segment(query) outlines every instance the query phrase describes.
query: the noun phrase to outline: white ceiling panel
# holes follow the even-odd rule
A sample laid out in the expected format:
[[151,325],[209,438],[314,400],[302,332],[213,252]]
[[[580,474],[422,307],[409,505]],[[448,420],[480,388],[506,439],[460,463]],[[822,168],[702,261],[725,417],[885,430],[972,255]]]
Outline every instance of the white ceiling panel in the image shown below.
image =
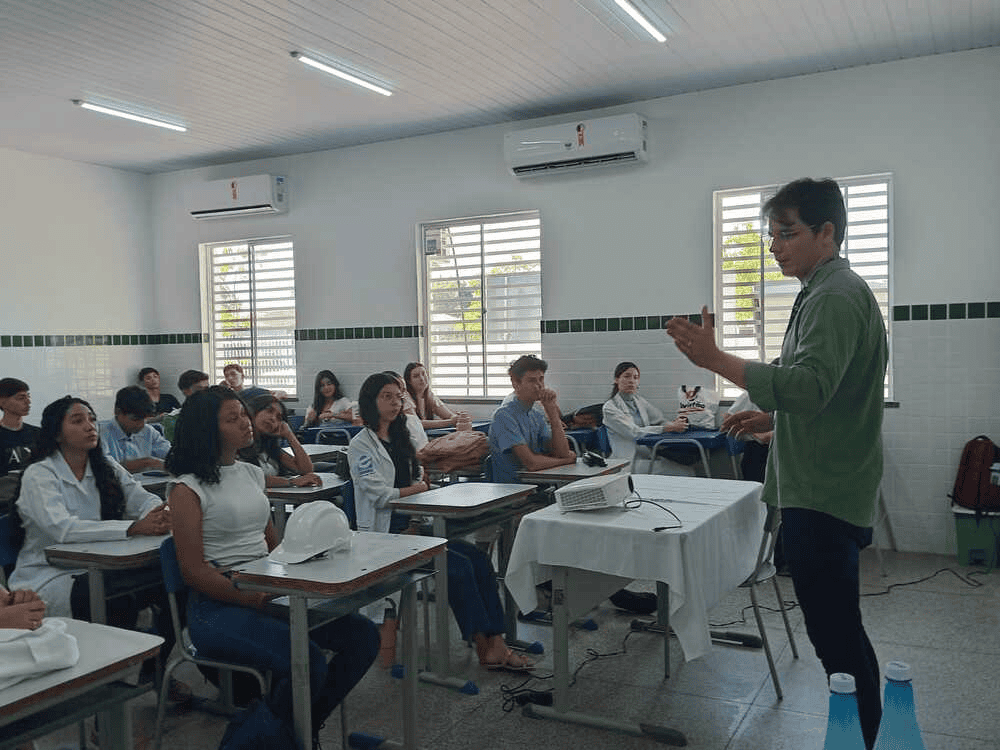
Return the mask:
[[[687,92],[1000,44],[1000,0],[635,0],[635,4],[668,35],[665,44],[655,42],[611,0],[0,0],[0,146],[143,172],[155,172],[347,146],[440,131],[578,111]],[[394,96],[384,98],[306,67],[290,56],[292,50],[310,54],[392,89]],[[83,111],[70,103],[82,98],[188,126],[188,133],[172,133]]]

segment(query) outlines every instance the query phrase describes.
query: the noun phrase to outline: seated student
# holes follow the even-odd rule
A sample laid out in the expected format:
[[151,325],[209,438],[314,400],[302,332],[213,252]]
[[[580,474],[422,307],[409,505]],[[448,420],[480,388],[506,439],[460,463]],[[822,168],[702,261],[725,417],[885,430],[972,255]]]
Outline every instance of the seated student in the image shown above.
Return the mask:
[[46,611],[45,603],[35,592],[28,589],[21,589],[9,591],[0,585],[0,629],[8,628],[34,630],[40,627]]
[[[406,527],[408,518],[396,519],[389,501],[427,491],[429,487],[422,477],[422,468],[417,461],[402,411],[403,392],[395,378],[386,373],[376,373],[365,380],[359,395],[359,409],[365,428],[352,439],[348,452],[351,474],[354,484],[358,530],[384,532],[397,531]],[[531,660],[510,651],[503,640],[504,618],[495,575],[488,558],[471,544],[452,539],[448,544],[447,560],[449,581],[448,599],[464,639],[475,643],[480,664],[488,668],[522,671],[532,668]]]
[[[241,662],[272,673],[275,687],[291,674],[290,632],[288,622],[264,610],[273,595],[237,589],[227,572],[231,567],[266,556],[278,543],[270,518],[270,505],[264,492],[264,473],[259,467],[236,459],[239,450],[251,447],[254,433],[243,403],[229,388],[212,387],[191,395],[183,406],[167,468],[178,478],[169,496],[174,522],[173,534],[181,573],[190,589],[187,606],[189,634],[200,655]],[[359,615],[350,614],[310,631],[309,649],[313,739],[328,715],[365,674],[379,652],[379,636],[373,622]],[[324,649],[335,652],[328,665]]]
[[410,362],[404,369],[403,378],[407,392],[413,401],[415,412],[425,430],[435,428],[455,426],[464,417],[469,416],[464,412],[453,412],[430,390],[429,379],[425,366],[418,362]]
[[[546,362],[532,355],[525,355],[514,361],[508,371],[514,391],[514,397],[494,413],[489,431],[494,481],[500,483],[518,483],[518,470],[534,471],[574,463],[577,457],[570,447],[564,431],[555,391],[545,387],[544,377],[548,366]],[[541,404],[548,419],[548,424],[534,408],[537,401]]]
[[306,414],[303,426],[309,427],[323,424],[338,425],[350,425],[353,419],[353,406],[351,400],[345,396],[341,390],[339,381],[331,370],[322,370],[317,373],[314,383],[314,390],[313,401]]
[[278,390],[274,391],[255,386],[244,386],[245,373],[242,366],[237,363],[229,363],[223,367],[224,380],[220,384],[220,386],[229,388],[240,396],[245,403],[260,395],[273,395],[282,399],[287,397],[286,392]]
[[201,371],[191,369],[183,372],[178,379],[178,387],[185,399],[195,392],[206,389],[210,386],[210,379],[208,374]]
[[400,387],[402,395],[402,411],[406,421],[406,426],[410,436],[410,441],[418,454],[422,448],[428,444],[429,440],[421,420],[417,415],[415,403],[407,391],[403,377],[397,372],[388,370],[383,373],[394,379]]
[[153,405],[145,391],[137,386],[128,386],[117,391],[114,409],[114,419],[100,422],[100,434],[105,453],[132,473],[163,469],[163,461],[170,449],[170,442],[157,430],[146,423],[147,416],[152,415]]
[[[49,615],[89,620],[91,611],[87,570],[56,568],[47,562],[44,548],[57,543],[123,540],[131,536],[168,534],[171,529],[171,515],[167,505],[148,491],[114,460],[107,457],[101,446],[96,417],[88,402],[68,395],[48,405],[43,411],[36,460],[25,469],[16,506],[15,522],[24,539],[10,583],[12,587],[33,589],[44,600]],[[156,623],[159,634],[166,639],[158,658],[165,663],[175,640],[163,585],[120,596],[113,595],[139,581],[158,581],[159,570],[105,572],[107,623],[131,630],[136,624],[140,610],[154,604],[158,613]],[[177,681],[171,685],[172,700],[190,698],[190,689]]]
[[[265,487],[320,486],[321,480],[313,471],[313,463],[292,431],[286,420],[287,413],[284,404],[272,395],[266,394],[253,398],[247,406],[253,428],[254,438],[250,446],[240,450],[239,458],[260,467],[265,474]],[[292,449],[293,456],[282,450],[281,440],[285,440]]]
[[166,393],[161,393],[159,372],[154,367],[144,367],[139,371],[138,381],[145,389],[153,404],[153,412],[147,421],[155,422],[160,420],[163,414],[169,413],[180,407],[180,403],[173,395]]
[[637,446],[635,440],[645,435],[672,432],[684,432],[688,426],[687,421],[683,416],[671,421],[666,420],[663,413],[639,394],[640,372],[636,363],[625,361],[618,364],[614,371],[613,387],[610,398],[603,405],[604,423],[612,450],[611,457],[632,460],[637,454],[644,459],[649,457],[649,448]]
[[[178,379],[178,387],[185,399],[193,393],[209,387],[209,374],[196,370],[185,370]],[[164,430],[164,435],[168,441],[172,442],[175,424],[180,410],[179,407],[168,414],[163,415],[161,422]]]
[[0,514],[8,512],[16,493],[20,472],[29,464],[39,436],[39,428],[23,421],[30,411],[31,401],[28,384],[16,378],[8,377],[0,379],[0,410],[4,411],[0,423]]

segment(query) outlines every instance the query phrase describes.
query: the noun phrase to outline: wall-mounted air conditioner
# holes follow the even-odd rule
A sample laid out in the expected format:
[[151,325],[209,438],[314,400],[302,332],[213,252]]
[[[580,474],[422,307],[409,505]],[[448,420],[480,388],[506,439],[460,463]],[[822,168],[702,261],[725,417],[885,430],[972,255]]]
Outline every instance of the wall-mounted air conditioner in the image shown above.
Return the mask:
[[287,209],[287,198],[285,177],[264,174],[206,182],[192,186],[187,196],[187,207],[193,218],[200,219],[220,218],[285,213]]
[[637,113],[626,114],[540,127],[507,133],[504,139],[504,151],[507,164],[514,175],[523,177],[549,174],[608,165],[644,162],[648,160],[647,143],[647,123],[645,118]]

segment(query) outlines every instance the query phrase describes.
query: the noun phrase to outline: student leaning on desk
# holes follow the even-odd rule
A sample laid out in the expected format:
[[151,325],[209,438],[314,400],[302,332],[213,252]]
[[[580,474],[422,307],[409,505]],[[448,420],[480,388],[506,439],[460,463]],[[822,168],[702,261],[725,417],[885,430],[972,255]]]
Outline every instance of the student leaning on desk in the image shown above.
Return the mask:
[[[176,426],[174,445],[167,459],[167,469],[178,478],[169,495],[173,518],[173,532],[181,574],[190,589],[188,601],[188,625],[192,641],[202,656],[244,663],[274,674],[276,687],[291,675],[290,628],[286,621],[263,611],[272,595],[238,590],[226,572],[232,567],[264,557],[278,544],[270,518],[270,504],[264,492],[264,475],[261,468],[237,459],[238,451],[253,445],[253,431],[244,404],[232,390],[213,386],[186,399]],[[379,650],[379,635],[372,621],[353,613],[311,631],[309,647],[313,732],[315,737],[325,719],[368,670]],[[324,650],[335,652],[328,666]]]
[[[91,605],[86,571],[52,567],[46,559],[45,548],[58,543],[122,540],[135,535],[161,535],[171,532],[171,514],[166,504],[149,492],[113,459],[107,458],[101,448],[96,416],[87,401],[68,395],[48,405],[43,412],[35,461],[25,469],[15,508],[16,533],[23,534],[23,541],[10,582],[11,587],[34,589],[45,602],[49,615],[90,620]],[[134,630],[140,609],[152,605],[158,606],[157,630],[166,639],[160,656],[165,661],[175,640],[163,585],[154,588],[144,587],[136,593],[107,600],[107,624]],[[160,580],[157,571],[106,571],[105,583],[109,596],[128,582],[130,589],[137,579]]]
[[[260,467],[264,471],[266,487],[312,487],[321,485],[323,481],[314,473],[312,460],[304,450],[288,424],[286,407],[278,398],[269,394],[254,397],[246,406],[252,425],[254,437],[252,445],[239,451],[239,458]],[[280,440],[286,441],[292,452],[292,456],[282,450]]]

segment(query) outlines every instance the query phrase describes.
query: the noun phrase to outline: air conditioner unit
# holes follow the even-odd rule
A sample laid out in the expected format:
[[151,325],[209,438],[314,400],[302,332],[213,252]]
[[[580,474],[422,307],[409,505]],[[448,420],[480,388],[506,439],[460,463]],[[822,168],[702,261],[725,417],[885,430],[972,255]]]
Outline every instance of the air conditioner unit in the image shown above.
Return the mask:
[[556,499],[559,510],[563,512],[572,511],[593,510],[612,507],[622,507],[626,498],[634,491],[631,474],[619,473],[580,479],[555,490]]
[[504,139],[504,151],[507,164],[514,175],[523,177],[549,174],[608,165],[644,162],[648,160],[646,119],[639,114],[632,113],[588,120],[583,120],[507,133]]
[[287,209],[287,198],[285,177],[263,174],[201,183],[192,187],[187,196],[188,209],[193,218],[199,219],[222,218],[256,215],[285,213]]

